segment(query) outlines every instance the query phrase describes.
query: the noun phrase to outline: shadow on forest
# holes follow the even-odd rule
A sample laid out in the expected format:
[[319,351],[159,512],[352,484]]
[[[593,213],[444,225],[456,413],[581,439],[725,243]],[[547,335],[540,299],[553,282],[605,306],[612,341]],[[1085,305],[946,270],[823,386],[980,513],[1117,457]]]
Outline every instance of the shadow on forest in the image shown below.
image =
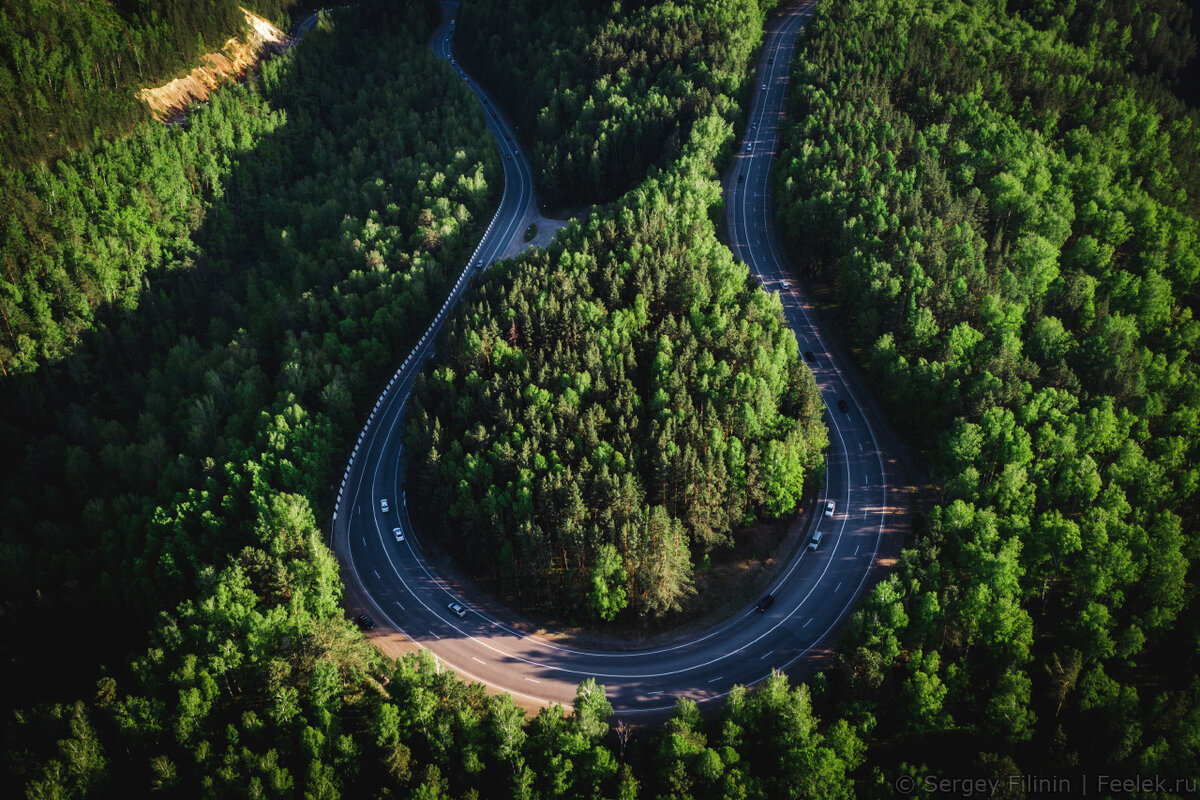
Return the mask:
[[[348,273],[345,264],[311,258],[291,261],[281,251],[268,213],[291,197],[306,179],[321,181],[320,146],[306,120],[325,117],[331,126],[365,100],[322,78],[321,59],[344,58],[355,28],[373,25],[366,12],[339,36],[315,30],[284,69],[276,68],[269,97],[289,117],[237,156],[192,238],[199,246],[192,266],[153,274],[134,309],[98,308],[94,324],[66,359],[0,385],[0,435],[15,458],[5,459],[4,485],[10,524],[5,534],[7,610],[0,618],[0,637],[26,643],[21,656],[3,661],[6,686],[46,685],[55,696],[76,697],[89,691],[97,665],[141,648],[157,615],[194,593],[200,564],[217,563],[251,542],[231,536],[224,519],[216,531],[196,520],[165,525],[155,521],[158,506],[196,505],[194,494],[226,479],[214,465],[246,459],[263,435],[258,416],[291,390],[292,375],[283,369],[297,338],[306,336],[313,298],[327,298]],[[369,141],[378,148],[365,181],[322,183],[323,202],[310,208],[292,252],[304,255],[321,241],[336,244],[348,218],[365,218],[382,193],[379,168],[387,141]],[[382,346],[379,360],[354,363],[361,392],[347,400],[349,419],[361,418],[394,365]],[[402,353],[427,316],[414,312],[384,331],[351,326]],[[115,475],[105,448],[128,448],[135,443],[152,447],[161,460],[121,458]],[[197,406],[208,411],[202,448],[188,438],[187,422]],[[325,163],[363,171],[363,152],[325,153]],[[418,283],[421,292],[443,293],[449,283],[436,270]],[[72,658],[61,658],[61,627],[46,620],[71,620]],[[342,425],[330,450],[344,452],[352,426]],[[183,540],[188,564],[162,561]],[[230,366],[246,373],[248,402]],[[323,321],[343,321],[340,310],[325,309]],[[219,114],[222,103],[216,99],[198,114]],[[317,406],[316,385],[300,400]],[[215,404],[213,383],[228,382]],[[315,508],[317,520],[328,517],[325,508]]]

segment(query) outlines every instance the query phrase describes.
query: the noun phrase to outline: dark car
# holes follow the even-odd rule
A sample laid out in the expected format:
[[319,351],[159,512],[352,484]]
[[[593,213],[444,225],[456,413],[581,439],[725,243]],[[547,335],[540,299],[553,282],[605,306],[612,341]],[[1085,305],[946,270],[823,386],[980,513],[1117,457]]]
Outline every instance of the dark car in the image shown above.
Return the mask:
[[805,360],[809,362],[815,362],[815,356],[811,350],[806,350],[803,354]]
[[356,622],[360,629],[366,631],[374,628],[375,624],[369,616],[365,614],[361,614],[356,618]]
[[839,410],[843,413],[848,413],[848,406],[845,400],[838,400],[838,406]]
[[745,178],[745,174],[739,174],[738,178],[738,182],[744,182]]
[[774,598],[771,594],[767,594],[758,601],[755,607],[755,610],[760,613],[765,612],[774,602]]

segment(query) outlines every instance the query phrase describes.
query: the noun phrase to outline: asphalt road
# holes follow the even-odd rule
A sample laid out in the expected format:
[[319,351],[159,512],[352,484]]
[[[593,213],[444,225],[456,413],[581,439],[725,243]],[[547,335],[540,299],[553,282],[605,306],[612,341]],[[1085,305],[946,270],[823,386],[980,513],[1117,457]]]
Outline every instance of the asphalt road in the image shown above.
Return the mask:
[[[806,300],[784,270],[770,231],[769,174],[797,31],[813,13],[810,2],[774,17],[764,40],[752,106],[749,129],[727,180],[727,218],[733,252],[757,273],[768,291],[778,291],[802,351],[812,351],[811,366],[827,406],[830,435],[826,480],[818,511],[831,499],[837,506],[832,518],[816,513],[805,541],[818,529],[824,538],[814,551],[802,545],[768,588],[776,600],[764,614],[749,606],[715,627],[658,648],[603,651],[521,632],[502,607],[475,605],[429,565],[409,518],[403,487],[403,410],[413,379],[431,349],[437,330],[464,288],[470,274],[492,262],[517,235],[526,209],[534,202],[530,168],[507,123],[478,85],[451,61],[456,72],[478,95],[504,154],[505,193],[492,224],[442,312],[384,392],[362,435],[341,487],[331,535],[344,572],[349,607],[366,612],[378,624],[372,638],[387,652],[428,647],[443,665],[496,691],[510,692],[522,705],[571,704],[577,684],[590,676],[607,687],[607,696],[618,714],[662,714],[682,695],[704,703],[725,696],[735,684],[754,685],[776,669],[800,671],[824,649],[867,585],[884,539],[889,510],[886,466],[870,424],[841,370],[811,318]],[[453,32],[449,21],[437,30],[431,45],[440,57],[453,59]],[[461,619],[446,606],[457,601],[467,610]]]

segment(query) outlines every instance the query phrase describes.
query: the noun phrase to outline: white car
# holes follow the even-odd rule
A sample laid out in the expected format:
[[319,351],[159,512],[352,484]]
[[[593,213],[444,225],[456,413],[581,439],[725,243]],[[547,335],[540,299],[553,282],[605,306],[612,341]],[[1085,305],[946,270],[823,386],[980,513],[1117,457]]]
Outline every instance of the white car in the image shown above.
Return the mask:
[[450,611],[460,618],[465,618],[466,614],[466,610],[457,602],[450,602],[447,607]]
[[380,504],[381,512],[388,512],[389,508],[389,504],[387,498],[381,498]]
[[393,532],[396,542],[401,542],[405,541],[405,536],[403,530],[398,527],[393,529]]
[[832,518],[835,512],[836,506],[835,502],[831,500],[827,502],[824,512],[824,516],[827,517]]
[[763,92],[767,90],[767,84],[765,83],[763,83],[761,88],[762,88]]

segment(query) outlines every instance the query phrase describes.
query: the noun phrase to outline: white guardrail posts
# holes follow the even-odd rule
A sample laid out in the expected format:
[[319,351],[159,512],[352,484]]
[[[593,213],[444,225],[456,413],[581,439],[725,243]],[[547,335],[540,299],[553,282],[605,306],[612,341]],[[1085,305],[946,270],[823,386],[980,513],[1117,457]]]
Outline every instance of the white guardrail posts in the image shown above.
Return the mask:
[[[505,181],[500,202],[482,237],[467,262],[448,297],[430,325],[422,335],[417,345],[410,351],[397,371],[381,393],[360,434],[350,456],[335,502],[335,507],[332,519],[336,524],[341,504],[361,445],[369,432],[377,412],[388,399],[395,384],[402,379],[411,366],[415,368],[419,352],[429,338],[436,333],[449,309],[467,280],[475,263],[497,224],[509,194],[509,184]],[[331,524],[329,545],[333,547],[335,524]],[[478,83],[472,80],[469,84],[479,94]]]

